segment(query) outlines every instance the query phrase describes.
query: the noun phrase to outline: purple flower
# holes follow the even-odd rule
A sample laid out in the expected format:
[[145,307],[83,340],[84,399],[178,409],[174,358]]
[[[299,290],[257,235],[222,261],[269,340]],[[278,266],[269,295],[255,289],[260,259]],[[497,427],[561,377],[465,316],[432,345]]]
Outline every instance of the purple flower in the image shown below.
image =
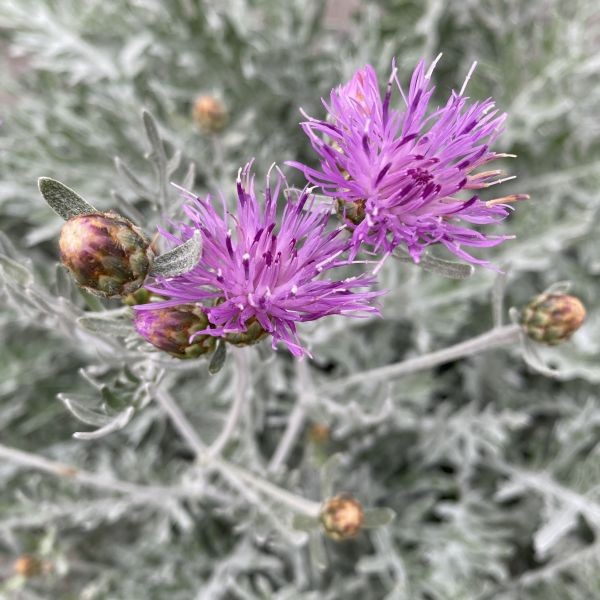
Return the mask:
[[201,303],[211,325],[193,335],[208,334],[239,342],[241,335],[257,325],[273,337],[273,347],[279,341],[283,341],[294,355],[301,356],[307,352],[299,343],[295,324],[335,314],[358,316],[378,312],[370,303],[380,292],[369,289],[375,282],[374,277],[365,275],[343,279],[323,278],[324,274],[350,263],[344,256],[351,241],[341,233],[345,226],[332,230],[328,228],[329,210],[314,207],[314,200],[305,188],[295,203],[288,199],[278,226],[276,212],[279,193],[284,178],[279,174],[275,188],[271,190],[268,175],[264,207],[259,206],[254,190],[254,180],[248,164],[237,180],[237,211],[229,214],[223,205],[223,216],[217,212],[209,198],[201,199],[182,189],[183,194],[194,203],[184,209],[192,224],[180,225],[181,238],[161,231],[169,240],[178,244],[200,230],[203,241],[203,255],[198,265],[187,274],[160,280],[146,288],[169,299],[138,306],[136,310],[148,310],[181,304]]
[[[508,203],[528,196],[513,195],[485,202],[472,193],[460,199],[458,192],[484,188],[502,182],[500,170],[473,171],[497,158],[508,156],[490,151],[489,147],[501,132],[506,115],[497,112],[491,99],[471,103],[463,93],[475,63],[459,93],[453,91],[445,106],[429,110],[429,103],[434,90],[430,79],[437,60],[428,68],[422,60],[414,71],[407,95],[398,83],[394,63],[385,94],[382,100],[376,74],[371,65],[359,70],[347,84],[332,91],[329,104],[323,101],[329,115],[325,122],[308,117],[302,125],[320,159],[320,171],[296,162],[288,163],[301,170],[307,179],[337,201],[338,211],[353,231],[353,256],[363,242],[388,254],[403,244],[417,262],[426,246],[440,242],[457,256],[475,264],[488,264],[467,253],[462,246],[479,247],[495,246],[509,236],[489,237],[464,225],[497,223],[508,215]],[[400,109],[393,108],[391,103],[395,82],[405,105]]]

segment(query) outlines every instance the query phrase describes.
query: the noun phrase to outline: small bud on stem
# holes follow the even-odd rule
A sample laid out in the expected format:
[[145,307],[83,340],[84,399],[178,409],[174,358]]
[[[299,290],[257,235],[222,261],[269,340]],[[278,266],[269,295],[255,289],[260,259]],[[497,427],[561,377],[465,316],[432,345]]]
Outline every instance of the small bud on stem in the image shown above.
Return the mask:
[[362,528],[364,521],[364,512],[361,504],[352,497],[343,495],[338,495],[326,501],[321,509],[320,519],[327,536],[334,540],[339,541],[354,538]]
[[208,319],[201,307],[192,304],[148,310],[137,310],[134,319],[134,325],[139,334],[150,343],[161,350],[181,359],[196,358],[202,355],[213,353],[216,343],[216,338],[208,335],[198,335],[190,343],[190,337],[198,331],[206,329],[209,325]]
[[208,133],[215,133],[221,131],[225,126],[228,119],[228,115],[225,106],[215,97],[208,95],[201,95],[195,101],[192,112],[195,123],[204,131]]
[[530,338],[537,342],[551,346],[559,344],[567,340],[581,327],[586,315],[586,311],[580,300],[573,296],[562,293],[551,292],[542,294],[532,299],[523,311],[521,323],[525,331]]

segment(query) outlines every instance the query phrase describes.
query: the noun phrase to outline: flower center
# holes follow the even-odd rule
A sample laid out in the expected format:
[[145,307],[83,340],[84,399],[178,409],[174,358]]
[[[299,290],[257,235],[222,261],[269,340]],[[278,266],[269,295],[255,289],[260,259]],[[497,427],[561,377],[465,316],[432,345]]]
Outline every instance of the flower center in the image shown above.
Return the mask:
[[412,177],[416,184],[423,186],[430,182],[433,178],[431,174],[427,169],[419,168],[414,168],[407,171],[408,175]]

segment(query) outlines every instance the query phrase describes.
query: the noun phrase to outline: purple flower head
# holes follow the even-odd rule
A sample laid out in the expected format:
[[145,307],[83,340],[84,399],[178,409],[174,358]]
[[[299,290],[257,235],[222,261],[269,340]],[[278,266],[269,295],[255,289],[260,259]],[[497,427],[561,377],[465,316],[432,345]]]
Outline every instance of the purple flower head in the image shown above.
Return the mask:
[[[228,214],[223,200],[223,215],[217,212],[209,198],[201,199],[184,190],[183,194],[194,202],[184,209],[192,224],[180,224],[181,238],[161,231],[170,241],[177,243],[190,238],[196,230],[201,232],[203,243],[203,255],[198,265],[188,273],[170,278],[158,280],[147,288],[169,299],[138,306],[136,310],[148,310],[181,304],[201,303],[210,323],[209,327],[193,335],[207,334],[233,340],[257,325],[273,337],[273,345],[282,340],[296,357],[307,353],[298,340],[295,324],[335,314],[352,314],[356,316],[379,312],[370,303],[380,292],[369,289],[375,282],[374,277],[365,275],[336,280],[333,270],[350,263],[343,255],[348,249],[350,241],[341,233],[345,226],[332,230],[328,228],[329,210],[316,208],[308,190],[303,190],[296,201],[287,200],[280,221],[277,217],[277,203],[281,186],[286,181],[279,172],[275,189],[271,189],[269,175],[262,207],[256,197],[250,162],[237,178],[237,211]],[[323,277],[331,272],[331,278]]]
[[[359,70],[348,83],[332,91],[329,103],[323,101],[329,115],[325,122],[307,116],[302,126],[320,158],[320,171],[295,162],[289,164],[300,169],[311,183],[320,187],[324,194],[335,199],[345,221],[353,230],[353,256],[363,243],[388,254],[401,245],[405,246],[414,260],[418,261],[426,246],[440,242],[458,257],[474,263],[487,264],[467,253],[462,246],[485,247],[500,244],[507,236],[488,237],[464,225],[497,223],[508,215],[509,202],[526,198],[526,195],[513,195],[485,202],[472,192],[460,199],[456,194],[488,187],[507,179],[499,179],[500,170],[488,170],[475,173],[477,168],[506,155],[492,152],[488,148],[501,132],[506,115],[498,113],[491,99],[480,102],[470,102],[463,92],[474,67],[470,71],[460,92],[453,92],[444,106],[429,110],[429,105],[434,89],[430,77],[437,60],[427,69],[423,60],[416,66],[407,95],[398,82],[394,63],[383,100],[376,74],[371,65]],[[405,106],[397,109],[391,103],[395,83]]]

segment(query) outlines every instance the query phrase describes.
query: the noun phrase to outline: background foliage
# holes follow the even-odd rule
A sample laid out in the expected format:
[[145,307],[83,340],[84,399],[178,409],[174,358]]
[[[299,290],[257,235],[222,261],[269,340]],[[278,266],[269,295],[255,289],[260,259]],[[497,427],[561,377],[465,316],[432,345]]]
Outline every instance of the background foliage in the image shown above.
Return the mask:
[[[349,19],[347,3],[171,0],[0,0],[3,81],[0,140],[0,247],[4,305],[0,317],[0,443],[126,481],[176,487],[182,481],[202,489],[203,498],[152,502],[134,495],[114,495],[2,461],[0,471],[0,597],[25,599],[240,598],[307,599],[589,599],[600,597],[600,465],[599,342],[600,81],[600,14],[592,0],[460,0],[386,0],[363,2]],[[553,282],[568,279],[589,310],[588,322],[571,343],[543,355],[560,373],[554,380],[530,372],[516,349],[494,351],[395,381],[366,380],[346,394],[318,393],[303,401],[309,419],[286,467],[267,477],[304,497],[320,500],[319,469],[326,455],[342,452],[334,489],[351,492],[366,505],[391,506],[398,515],[392,524],[343,544],[327,542],[328,568],[319,570],[282,509],[243,494],[216,475],[199,473],[192,456],[152,400],[158,386],[170,389],[206,442],[217,436],[235,392],[237,363],[230,358],[221,373],[209,378],[205,362],[158,364],[146,345],[122,336],[127,324],[116,319],[108,332],[92,332],[98,303],[74,290],[57,264],[56,240],[61,224],[39,197],[35,181],[40,174],[64,181],[101,209],[116,208],[138,218],[150,232],[159,219],[155,207],[157,185],[140,116],[143,107],[155,115],[169,155],[179,148],[183,160],[171,178],[183,182],[190,162],[195,165],[195,191],[231,191],[237,168],[254,155],[258,173],[289,158],[313,160],[299,127],[298,106],[319,115],[319,99],[367,61],[385,74],[394,55],[404,82],[419,57],[433,58],[440,50],[445,54],[435,74],[440,96],[461,83],[473,59],[480,62],[469,88],[473,97],[493,96],[510,117],[498,149],[520,156],[505,166],[519,177],[503,189],[531,193],[503,228],[518,237],[492,252],[494,261],[508,269],[506,306],[519,306]],[[263,474],[304,389],[464,340],[491,328],[490,294],[495,274],[479,269],[468,281],[452,281],[391,260],[381,273],[385,288],[384,320],[352,321],[333,318],[302,329],[316,359],[302,371],[283,351],[269,360],[250,349],[244,418],[226,452],[231,461]],[[191,122],[191,106],[199,93],[211,93],[226,104],[230,122],[219,135],[201,134]],[[65,400],[99,426],[133,405],[135,413],[125,428],[101,439],[73,439],[72,434],[87,429],[65,409]],[[41,576],[16,578],[12,563],[24,553],[41,557],[47,566]],[[311,422],[329,426],[328,441],[310,435]],[[177,196],[169,190],[169,209],[177,215]],[[115,168],[116,155],[136,176]]]

